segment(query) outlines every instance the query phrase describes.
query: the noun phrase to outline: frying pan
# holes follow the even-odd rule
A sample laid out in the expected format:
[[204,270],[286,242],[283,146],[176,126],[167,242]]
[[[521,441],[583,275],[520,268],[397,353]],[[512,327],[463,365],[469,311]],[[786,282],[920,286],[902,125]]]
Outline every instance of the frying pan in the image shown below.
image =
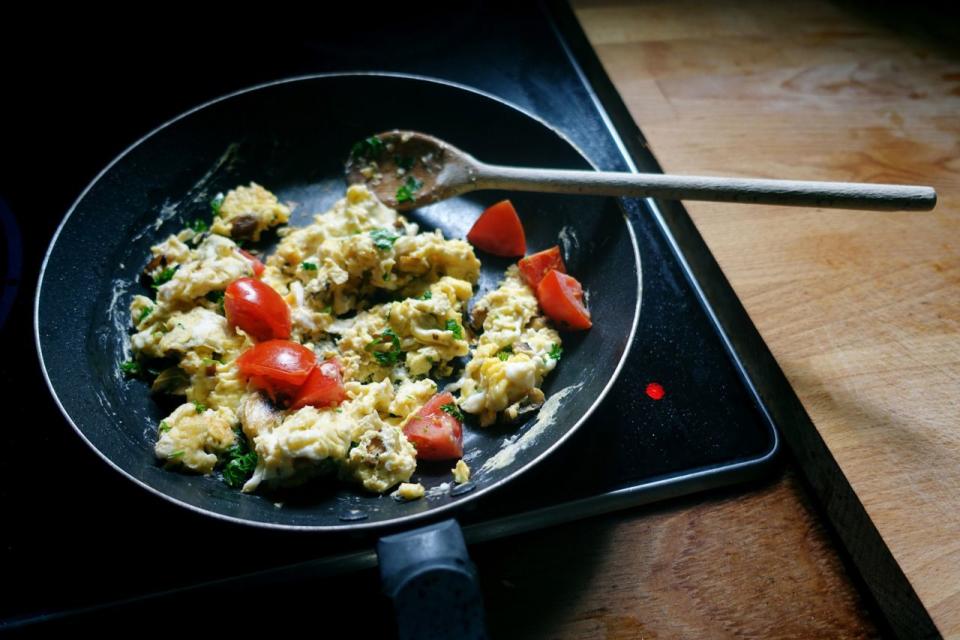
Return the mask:
[[[196,218],[209,218],[209,198],[252,179],[297,205],[290,224],[302,225],[344,195],[343,162],[352,143],[375,132],[398,128],[424,131],[446,140],[488,162],[558,168],[592,168],[585,156],[559,132],[537,118],[490,95],[448,82],[395,74],[332,74],[296,78],[251,88],[204,104],[159,127],[126,150],[101,172],[75,202],[55,234],[41,270],[35,306],[36,342],[47,384],[67,420],[94,451],[121,474],[159,496],[206,515],[256,526],[317,532],[380,532],[399,529],[449,513],[499,488],[546,457],[579,428],[606,395],[624,363],[640,310],[640,260],[633,232],[616,200],[609,198],[481,192],[422,208],[408,215],[424,229],[441,229],[446,237],[463,237],[484,207],[509,195],[523,220],[530,252],[561,243],[569,270],[584,284],[595,326],[590,331],[564,335],[563,359],[544,384],[545,395],[561,397],[549,422],[533,416],[521,425],[465,430],[464,449],[475,476],[468,485],[449,490],[450,465],[419,465],[415,478],[427,488],[426,498],[405,504],[338,483],[316,483],[283,497],[284,507],[276,508],[277,494],[242,494],[215,478],[164,471],[153,455],[156,425],[169,413],[142,381],[125,378],[117,365],[128,357],[128,304],[133,295],[145,291],[137,282],[152,245]],[[510,261],[479,253],[483,265],[477,296],[496,286]],[[483,464],[508,447],[499,467]]]

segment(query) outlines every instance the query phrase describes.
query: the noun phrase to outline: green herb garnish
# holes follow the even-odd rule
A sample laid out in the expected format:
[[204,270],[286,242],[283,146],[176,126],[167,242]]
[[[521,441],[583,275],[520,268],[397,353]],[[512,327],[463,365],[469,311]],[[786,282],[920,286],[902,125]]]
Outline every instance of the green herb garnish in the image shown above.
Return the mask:
[[195,219],[188,227],[196,233],[202,233],[208,230],[208,225],[204,220],[200,219]]
[[462,327],[454,320],[447,320],[445,326],[445,330],[452,332],[455,339],[459,340],[463,339],[463,334]]
[[170,281],[179,268],[180,265],[174,265],[176,266],[164,268],[158,275],[153,278],[152,288],[157,289],[162,285]]
[[333,309],[332,305],[328,305],[322,310],[323,312],[324,313],[332,315],[333,313]]
[[563,350],[559,344],[554,343],[548,353],[549,357],[555,360],[560,360],[562,356]]
[[399,236],[386,229],[376,229],[369,232],[369,234],[373,240],[376,247],[381,250],[390,250]]
[[404,156],[394,155],[394,161],[396,165],[405,171],[409,171],[414,166],[416,159],[411,156]]
[[508,360],[510,356],[513,352],[512,346],[507,346],[499,351],[496,356],[502,361]]
[[250,449],[242,432],[238,430],[236,434],[236,442],[226,453],[226,463],[222,473],[224,482],[233,488],[240,488],[252,474],[257,464],[257,453]]
[[138,361],[133,360],[121,362],[120,367],[123,372],[124,373],[129,376],[135,376],[140,374],[142,369]]
[[195,409],[197,414],[201,414],[205,411],[207,410],[207,406],[205,404],[198,402],[194,402]]
[[413,176],[409,176],[404,184],[396,190],[396,199],[398,203],[409,202],[413,202],[415,192],[419,190],[423,185],[422,181],[418,180]]
[[146,307],[142,309],[138,318],[137,323],[138,324],[142,323],[153,311],[155,309],[152,307]]
[[210,205],[211,211],[214,216],[219,216],[221,212],[221,208],[225,198],[224,194],[221,192],[215,195],[210,201]]
[[384,146],[383,142],[375,136],[371,136],[353,145],[351,149],[351,157],[355,159],[362,158],[372,160],[379,158],[383,152]]
[[432,299],[432,293],[430,290],[426,290],[419,298],[421,300],[428,300]]
[[464,419],[464,415],[456,404],[452,403],[448,403],[441,406],[442,410],[462,422]]
[[[376,339],[371,342],[365,347],[367,351],[372,351],[377,362],[383,366],[391,366],[397,363],[402,355],[399,338],[392,329],[388,328]],[[391,348],[387,351],[376,351],[376,346],[390,342]]]
[[174,459],[182,457],[185,453],[184,450],[178,450],[170,454],[169,459]]
[[162,420],[159,426],[159,432],[162,433],[169,431],[172,429],[168,422]]
[[316,264],[311,262],[304,261],[301,265],[301,268],[305,270],[312,271],[316,271],[318,268]]

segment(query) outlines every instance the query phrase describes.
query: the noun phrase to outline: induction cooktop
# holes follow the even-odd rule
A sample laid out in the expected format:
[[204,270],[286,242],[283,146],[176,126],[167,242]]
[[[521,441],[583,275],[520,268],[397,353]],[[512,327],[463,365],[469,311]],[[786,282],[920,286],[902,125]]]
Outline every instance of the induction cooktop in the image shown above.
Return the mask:
[[[31,101],[65,100],[70,108],[41,125],[27,102],[4,114],[20,165],[0,183],[4,287],[0,315],[9,356],[0,366],[10,408],[3,433],[2,493],[7,516],[1,535],[5,581],[19,587],[0,604],[0,616],[7,625],[45,621],[85,607],[107,607],[126,599],[236,579],[253,583],[299,573],[333,573],[374,565],[373,539],[359,537],[325,538],[322,547],[308,534],[256,530],[199,516],[159,499],[121,478],[84,445],[58,411],[42,380],[32,338],[32,297],[40,262],[57,224],[88,181],[119,152],[149,130],[194,105],[241,88],[280,78],[330,71],[396,71],[453,81],[493,94],[546,120],[579,146],[599,169],[615,171],[660,171],[567,7],[556,5],[478,3],[435,11],[429,22],[400,9],[365,27],[362,34],[327,28],[309,35],[293,34],[261,47],[243,47],[227,52],[200,37],[183,37],[173,47],[159,34],[62,43],[62,64],[51,79],[15,78],[30,88]],[[622,199],[641,252],[643,298],[639,324],[626,366],[602,407],[555,455],[500,493],[467,505],[457,515],[469,543],[487,540],[756,477],[768,470],[779,448],[777,430],[721,318],[743,312],[734,298],[719,315],[717,305],[732,294],[679,204]],[[216,540],[219,552],[201,562],[173,566],[155,562],[158,541],[181,539],[188,532],[191,540]],[[61,149],[54,168],[42,147],[49,138]]]

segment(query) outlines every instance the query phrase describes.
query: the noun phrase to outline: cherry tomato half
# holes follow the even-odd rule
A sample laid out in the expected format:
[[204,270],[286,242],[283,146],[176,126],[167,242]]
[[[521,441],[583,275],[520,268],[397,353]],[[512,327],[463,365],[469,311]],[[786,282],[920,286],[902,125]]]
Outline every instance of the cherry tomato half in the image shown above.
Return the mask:
[[337,359],[332,358],[317,365],[311,372],[299,390],[291,406],[294,410],[309,405],[317,407],[334,406],[347,399],[347,394],[343,385],[341,364]]
[[463,453],[462,438],[462,425],[458,419],[443,409],[444,405],[453,410],[457,406],[451,393],[445,392],[433,396],[406,424],[403,428],[404,433],[408,439],[417,449],[417,458],[424,460],[444,460],[461,458]]
[[537,288],[537,297],[541,307],[546,315],[563,327],[570,329],[589,329],[592,325],[590,315],[582,303],[583,298],[582,285],[573,277],[553,269],[544,276]]
[[227,319],[231,326],[238,327],[257,341],[289,338],[292,326],[289,307],[283,299],[273,288],[259,280],[251,278],[241,278],[232,282],[226,289],[224,299],[224,308]]
[[316,357],[313,351],[297,343],[286,340],[269,340],[255,345],[242,353],[236,360],[241,375],[247,377],[255,387],[266,392],[276,401],[282,398],[291,398],[295,397],[316,366]]
[[467,234],[468,241],[475,247],[493,255],[505,257],[522,256],[526,253],[525,233],[519,218],[510,200],[504,200],[486,209],[477,220]]
[[556,270],[562,273],[567,273],[564,265],[559,246],[554,246],[526,257],[520,260],[518,264],[521,275],[526,282],[535,290],[545,275],[551,270]]

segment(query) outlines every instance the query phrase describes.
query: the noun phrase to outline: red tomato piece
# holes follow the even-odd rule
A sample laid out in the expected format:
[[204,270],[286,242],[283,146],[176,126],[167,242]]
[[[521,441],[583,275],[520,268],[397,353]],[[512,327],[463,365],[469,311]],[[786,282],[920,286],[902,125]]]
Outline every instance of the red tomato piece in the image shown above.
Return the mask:
[[423,460],[444,460],[461,458],[463,453],[462,438],[462,425],[458,419],[443,409],[444,405],[458,413],[457,405],[451,393],[445,392],[433,396],[406,424],[403,428],[404,433],[408,439],[417,449],[417,458]]
[[282,398],[291,398],[296,396],[301,387],[307,380],[316,365],[316,357],[313,351],[297,343],[287,340],[270,340],[258,344],[244,351],[236,360],[241,375],[247,377],[255,387],[266,392],[276,401]]
[[292,326],[289,307],[283,299],[273,288],[259,280],[251,278],[241,278],[232,282],[226,289],[224,299],[224,308],[227,319],[231,326],[240,328],[254,339],[258,341],[289,338]]
[[555,246],[526,257],[517,262],[523,279],[535,290],[545,275],[551,270],[556,270],[562,273],[567,273],[564,265],[559,246]]
[[490,254],[504,257],[523,256],[526,251],[525,233],[519,218],[510,200],[504,200],[486,209],[477,220],[467,235],[468,241],[474,246]]
[[256,256],[245,250],[239,248],[239,253],[245,258],[252,263],[253,272],[256,277],[260,277],[265,269],[265,265]]
[[583,304],[583,294],[581,285],[575,278],[553,269],[544,276],[537,288],[537,297],[541,307],[546,315],[565,328],[580,330],[589,329],[592,325],[589,313]]
[[343,369],[338,359],[332,358],[317,365],[311,372],[297,394],[290,408],[295,410],[308,405],[317,407],[334,406],[347,399],[347,394],[343,385],[342,373]]

